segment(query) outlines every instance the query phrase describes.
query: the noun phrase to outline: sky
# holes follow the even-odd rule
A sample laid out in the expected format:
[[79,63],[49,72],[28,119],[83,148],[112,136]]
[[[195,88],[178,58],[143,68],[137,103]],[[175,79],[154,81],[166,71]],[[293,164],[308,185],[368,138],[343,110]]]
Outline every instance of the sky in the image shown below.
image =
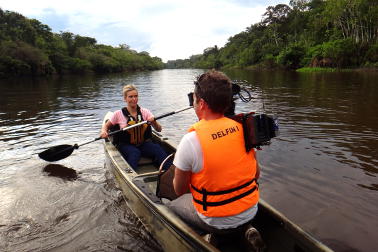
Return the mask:
[[138,52],[146,51],[152,56],[160,57],[163,61],[188,58],[192,55],[201,54],[206,48],[215,46],[222,47],[226,44],[229,38],[243,31],[251,25],[260,22],[265,11],[268,6],[274,6],[280,3],[288,4],[289,0],[158,0],[44,0],[0,0],[0,9],[17,12],[28,18],[34,18],[49,26],[54,33],[69,32],[82,36],[94,37],[99,44],[115,46],[126,44]]

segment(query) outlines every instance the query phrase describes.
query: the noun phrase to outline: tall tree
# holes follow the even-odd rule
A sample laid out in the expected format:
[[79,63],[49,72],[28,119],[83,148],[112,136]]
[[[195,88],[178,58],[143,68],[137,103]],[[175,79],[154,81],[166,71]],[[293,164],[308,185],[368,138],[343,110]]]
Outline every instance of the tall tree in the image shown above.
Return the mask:
[[378,21],[378,2],[375,0],[328,0],[326,2],[325,17],[337,27],[341,31],[343,38],[352,38],[357,44],[362,43],[369,42],[377,39],[378,34],[378,27],[377,29]]

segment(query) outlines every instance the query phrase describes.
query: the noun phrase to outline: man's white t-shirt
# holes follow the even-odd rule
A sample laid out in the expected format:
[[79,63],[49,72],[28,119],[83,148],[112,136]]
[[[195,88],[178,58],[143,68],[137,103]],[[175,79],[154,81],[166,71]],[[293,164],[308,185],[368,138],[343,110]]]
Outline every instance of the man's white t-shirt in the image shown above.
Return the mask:
[[[201,171],[203,167],[203,155],[201,146],[195,130],[184,135],[178,146],[173,163],[178,169],[185,171],[190,171],[193,173],[197,173]],[[257,211],[257,204],[237,215],[225,217],[209,217],[205,216],[198,212],[197,213],[202,220],[209,225],[215,227],[219,229],[225,229],[234,228],[239,226],[249,221],[256,215]]]

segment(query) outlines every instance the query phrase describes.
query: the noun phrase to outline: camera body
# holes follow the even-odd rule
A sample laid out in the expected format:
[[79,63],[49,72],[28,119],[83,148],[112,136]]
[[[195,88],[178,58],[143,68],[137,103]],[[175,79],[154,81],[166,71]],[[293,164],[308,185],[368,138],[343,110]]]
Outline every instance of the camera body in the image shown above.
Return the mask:
[[249,152],[253,148],[260,149],[264,145],[269,145],[271,139],[279,135],[279,129],[278,118],[274,115],[261,114],[257,114],[253,112],[248,113],[242,113],[228,117],[242,124],[243,128],[245,144],[246,151]]

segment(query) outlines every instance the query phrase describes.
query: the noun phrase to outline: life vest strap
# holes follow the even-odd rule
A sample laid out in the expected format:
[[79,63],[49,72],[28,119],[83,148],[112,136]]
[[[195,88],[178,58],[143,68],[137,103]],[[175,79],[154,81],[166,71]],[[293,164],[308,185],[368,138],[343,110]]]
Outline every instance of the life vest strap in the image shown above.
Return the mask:
[[207,195],[208,195],[206,190],[204,187],[202,192],[203,194],[203,200],[202,202],[203,208],[206,212],[208,203],[207,200]]
[[[199,200],[193,197],[193,200],[197,203],[203,206],[203,210],[206,211],[208,206],[219,206],[231,203],[244,197],[247,196],[252,193],[257,189],[258,189],[258,184],[256,179],[255,178],[237,187],[231,188],[231,189],[213,192],[208,191],[204,188],[200,190],[191,184],[191,187],[197,192],[201,194],[202,194],[202,200]],[[253,182],[257,182],[255,186],[249,190],[245,192],[233,197],[226,200],[215,202],[208,202],[207,200],[207,196],[210,195],[222,195],[231,193],[246,187],[253,183]]]
[[142,121],[143,119],[142,114],[139,105],[137,105],[137,118],[134,118],[130,113],[126,107],[122,108],[121,110],[123,114],[126,119],[127,122],[129,122],[130,118],[132,118],[137,122],[139,122],[138,117],[139,116],[140,116]]
[[[136,145],[140,145],[142,143],[146,140],[151,138],[152,136],[152,130],[150,125],[146,126],[147,125],[143,125],[138,127],[131,129],[126,132],[127,131],[122,131],[123,139],[122,143],[123,142],[130,144]],[[135,118],[131,115],[126,107],[122,108],[121,110],[126,120],[128,126],[129,124],[130,126],[130,121],[135,121],[133,122],[138,123],[144,120],[141,110],[141,109],[138,104],[137,107],[137,114],[136,118]]]
[[207,191],[204,189],[201,190],[197,188],[191,184],[191,187],[197,192],[203,194],[203,192],[206,192],[207,195],[219,195],[228,194],[236,191],[248,186],[254,182],[255,181],[257,185],[257,181],[255,178],[237,187],[226,190],[218,191],[213,192]]
[[[244,197],[247,196],[255,191],[259,187],[255,186],[254,187],[247,191],[241,194],[234,197],[230,198],[226,200],[215,202],[210,202],[206,201],[207,195],[206,193],[203,194],[203,201],[197,199],[193,197],[193,200],[197,203],[203,206],[203,210],[206,211],[208,206],[219,206],[231,203]],[[202,191],[204,192],[206,192],[206,190]]]

